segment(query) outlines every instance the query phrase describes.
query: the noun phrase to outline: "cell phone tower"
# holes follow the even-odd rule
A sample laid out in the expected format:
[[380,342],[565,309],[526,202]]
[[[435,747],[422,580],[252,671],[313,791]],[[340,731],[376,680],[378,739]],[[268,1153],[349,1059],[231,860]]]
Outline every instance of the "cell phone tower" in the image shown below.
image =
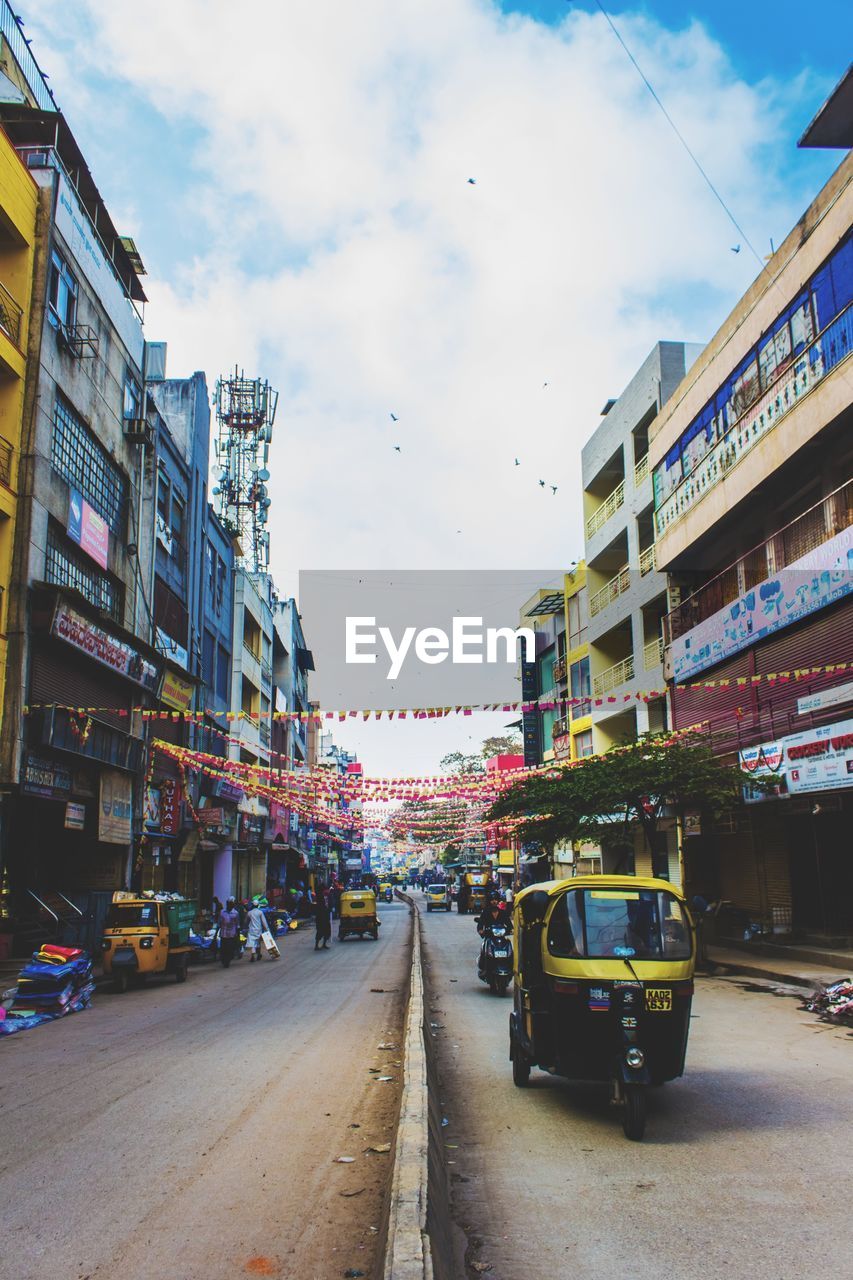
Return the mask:
[[268,468],[269,449],[279,393],[272,390],[268,381],[247,378],[235,365],[234,373],[219,378],[216,385],[214,404],[217,421],[217,435],[214,440],[216,463],[212,470],[216,483],[212,495],[217,513],[239,544],[241,564],[253,573],[268,572],[270,558],[270,536],[266,528],[271,501],[267,487],[270,476]]

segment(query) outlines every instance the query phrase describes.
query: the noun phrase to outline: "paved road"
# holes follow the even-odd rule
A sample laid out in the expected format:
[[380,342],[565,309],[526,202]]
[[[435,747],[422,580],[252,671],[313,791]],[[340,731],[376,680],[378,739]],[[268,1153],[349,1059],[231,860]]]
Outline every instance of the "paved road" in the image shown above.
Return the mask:
[[796,1000],[748,990],[730,978],[698,981],[686,1076],[652,1093],[646,1141],[629,1143],[603,1092],[588,1086],[573,1086],[535,1071],[527,1091],[512,1086],[507,1049],[511,996],[496,998],[476,979],[477,938],[472,917],[423,915],[431,1014],[441,1064],[455,1215],[475,1244],[468,1258],[492,1264],[488,1280],[609,1280],[618,1277],[646,1280],[675,1275],[681,1280],[821,1280],[847,1269],[852,1241],[850,1135],[853,1130],[853,1038],[848,1031],[826,1026],[798,1009]]
[[[383,1042],[398,1044],[411,930],[406,906],[382,905],[380,942],[351,940],[315,954],[312,931],[302,930],[284,939],[281,961],[193,968],[184,987],[169,981],[120,996],[98,993],[91,1011],[0,1041],[0,1195],[3,1222],[0,1269],[3,1280],[168,1277],[175,1280],[234,1280],[242,1274],[329,1280],[351,1267],[376,1277],[391,1155],[366,1153],[366,1146],[392,1140],[398,1105],[399,1054],[377,1049]],[[381,1066],[394,1082],[375,1083],[369,1068]],[[332,1163],[339,1154],[357,1157],[353,1164]]]

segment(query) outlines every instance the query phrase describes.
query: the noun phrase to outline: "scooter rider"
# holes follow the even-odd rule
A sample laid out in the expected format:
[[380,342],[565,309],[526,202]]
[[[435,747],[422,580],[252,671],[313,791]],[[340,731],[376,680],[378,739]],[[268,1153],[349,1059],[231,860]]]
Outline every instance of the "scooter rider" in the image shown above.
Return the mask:
[[487,930],[494,926],[508,927],[508,913],[506,905],[499,897],[496,891],[490,895],[489,901],[483,911],[477,919],[476,925],[479,936],[484,937]]

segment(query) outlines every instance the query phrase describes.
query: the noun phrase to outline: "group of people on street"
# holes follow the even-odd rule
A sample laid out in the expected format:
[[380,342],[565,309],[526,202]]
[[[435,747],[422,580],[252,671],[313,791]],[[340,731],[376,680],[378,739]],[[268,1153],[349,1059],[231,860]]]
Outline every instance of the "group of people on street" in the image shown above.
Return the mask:
[[219,949],[219,957],[223,967],[227,968],[240,950],[240,935],[244,928],[246,933],[246,947],[250,954],[250,962],[261,961],[263,934],[272,932],[260,902],[256,900],[249,904],[241,912],[234,897],[228,897],[224,907],[216,896],[213,901],[213,917],[217,925],[217,938]]

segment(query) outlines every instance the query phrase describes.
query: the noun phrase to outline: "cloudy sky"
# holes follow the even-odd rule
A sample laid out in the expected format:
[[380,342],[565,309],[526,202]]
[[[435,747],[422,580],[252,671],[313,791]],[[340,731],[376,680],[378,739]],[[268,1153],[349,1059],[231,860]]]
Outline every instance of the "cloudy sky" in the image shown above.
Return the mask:
[[[581,557],[580,452],[606,399],[619,393],[657,338],[707,340],[759,269],[730,223],[687,156],[594,3],[391,0],[299,0],[133,0],[21,0],[28,33],[120,229],[134,236],[148,268],[147,336],[167,339],[172,377],[203,368],[210,382],[235,363],[267,377],[281,392],[271,466],[273,573],[290,587],[299,569],[508,568],[567,563]],[[653,0],[610,10],[620,32],[761,256],[784,237],[839,158],[796,150],[795,140],[844,69],[841,44],[823,33],[851,26],[846,3],[826,0],[819,22],[803,21],[803,5]],[[458,729],[416,726],[391,741],[370,727],[352,730],[371,771],[433,767]]]

